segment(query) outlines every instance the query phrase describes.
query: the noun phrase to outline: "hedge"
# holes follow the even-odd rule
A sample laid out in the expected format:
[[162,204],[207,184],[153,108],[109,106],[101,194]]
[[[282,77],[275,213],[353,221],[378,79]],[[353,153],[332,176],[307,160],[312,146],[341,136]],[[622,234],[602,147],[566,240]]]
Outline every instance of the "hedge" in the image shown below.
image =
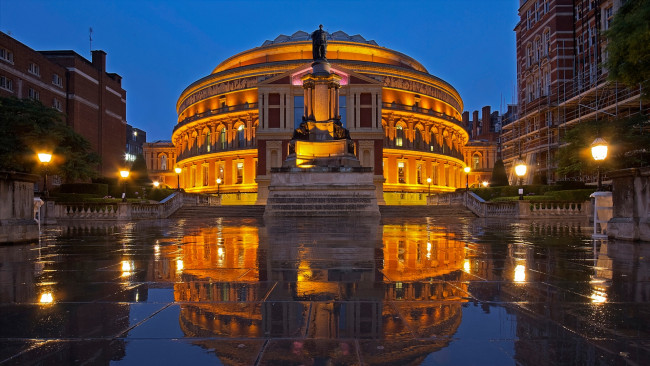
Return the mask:
[[69,183],[65,184],[62,184],[60,188],[60,194],[71,194],[73,193],[78,194],[87,194],[96,196],[103,197],[108,195],[108,185],[99,183]]

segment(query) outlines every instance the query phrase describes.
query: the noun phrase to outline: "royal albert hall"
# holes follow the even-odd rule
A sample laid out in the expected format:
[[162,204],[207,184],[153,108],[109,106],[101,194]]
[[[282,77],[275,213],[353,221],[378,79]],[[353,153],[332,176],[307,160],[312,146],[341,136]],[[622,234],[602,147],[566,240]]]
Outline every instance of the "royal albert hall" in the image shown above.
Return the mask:
[[[255,48],[237,54],[221,62],[211,73],[188,86],[179,97],[177,104],[178,121],[173,131],[171,144],[146,144],[145,153],[151,177],[174,189],[178,186],[186,191],[222,195],[222,203],[265,204],[272,168],[280,168],[289,151],[289,141],[305,115],[306,100],[313,98],[312,89],[303,86],[303,76],[311,72],[312,56],[312,42],[308,33],[299,31],[290,36],[282,35]],[[340,77],[340,84],[330,88],[333,111],[338,110],[340,120],[354,142],[354,151],[362,166],[373,169],[378,202],[389,204],[424,201],[428,193],[452,191],[465,185],[463,148],[468,141],[468,134],[462,124],[463,102],[458,92],[447,82],[431,74],[416,60],[399,52],[381,46],[358,35],[351,36],[341,31],[328,34],[326,55],[333,73]],[[178,175],[173,171],[180,168]]]

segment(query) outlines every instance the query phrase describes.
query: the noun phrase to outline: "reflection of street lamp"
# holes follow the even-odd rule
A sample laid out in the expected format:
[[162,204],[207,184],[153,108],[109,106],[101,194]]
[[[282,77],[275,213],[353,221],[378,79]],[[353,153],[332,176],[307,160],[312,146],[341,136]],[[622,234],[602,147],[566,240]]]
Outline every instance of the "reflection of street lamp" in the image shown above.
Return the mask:
[[52,156],[52,154],[48,153],[38,153],[38,158],[40,162],[44,164],[45,169],[44,178],[44,184],[43,193],[44,197],[48,197],[47,182],[48,164],[51,160]]
[[607,156],[608,150],[608,146],[606,141],[602,138],[598,137],[592,142],[591,149],[592,156],[598,163],[598,181],[597,190],[600,191],[602,190],[602,186],[601,169],[600,161],[604,160]]
[[467,165],[464,169],[464,171],[466,175],[466,191],[468,191],[469,190],[468,179],[471,168],[468,166]]
[[222,182],[221,178],[217,178],[216,180],[217,188],[217,196],[219,196],[220,192],[219,194],[219,189],[220,185]]
[[124,181],[124,189],[123,193],[122,202],[126,202],[127,201],[126,196],[126,179],[129,175],[130,172],[127,170],[122,170],[121,169],[120,174]]
[[182,170],[180,167],[176,167],[174,170],[177,175],[177,190],[180,191],[180,174]]
[[431,187],[432,179],[433,178],[429,177],[427,178],[428,188],[428,196],[430,196]]
[[520,158],[515,166],[515,173],[519,178],[519,184],[522,188],[519,188],[519,200],[523,200],[523,178],[526,173],[527,169],[527,167],[524,161]]

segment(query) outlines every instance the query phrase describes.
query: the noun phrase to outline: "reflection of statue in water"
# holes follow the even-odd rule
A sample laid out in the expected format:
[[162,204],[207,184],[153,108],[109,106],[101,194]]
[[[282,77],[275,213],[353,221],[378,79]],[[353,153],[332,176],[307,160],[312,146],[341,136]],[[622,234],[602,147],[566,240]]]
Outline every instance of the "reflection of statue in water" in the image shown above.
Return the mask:
[[312,40],[312,44],[313,58],[314,61],[319,60],[326,60],[327,36],[327,32],[322,29],[323,25],[319,25],[319,29],[314,31],[310,36]]

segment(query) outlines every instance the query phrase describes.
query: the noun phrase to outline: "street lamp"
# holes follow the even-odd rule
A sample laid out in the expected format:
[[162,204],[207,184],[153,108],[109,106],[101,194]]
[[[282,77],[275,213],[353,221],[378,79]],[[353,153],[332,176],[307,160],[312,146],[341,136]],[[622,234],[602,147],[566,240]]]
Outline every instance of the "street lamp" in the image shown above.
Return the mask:
[[519,184],[522,188],[519,188],[519,200],[523,200],[523,178],[526,173],[527,169],[527,167],[524,161],[520,158],[517,162],[515,166],[515,173],[519,178]]
[[467,165],[464,169],[464,171],[466,174],[466,191],[470,190],[469,189],[468,180],[469,174],[471,170],[472,169],[468,166]]
[[43,195],[44,197],[48,197],[47,183],[48,163],[51,161],[52,155],[51,153],[38,153],[38,158],[40,162],[44,164],[45,169],[44,178],[44,182]]
[[602,190],[602,186],[601,169],[600,161],[603,161],[607,157],[608,149],[607,141],[602,138],[598,137],[592,142],[591,146],[591,150],[592,156],[598,163],[598,181],[597,190],[600,191]]
[[128,170],[121,170],[120,173],[120,175],[123,179],[124,183],[124,187],[122,199],[122,202],[126,202],[127,201],[126,196],[126,186],[127,188],[126,180],[130,173]]
[[217,196],[219,196],[220,192],[219,194],[219,189],[220,185],[222,182],[221,178],[217,178],[216,180],[217,188]]
[[430,196],[431,187],[432,179],[433,178],[429,177],[427,178],[428,188],[428,196]]
[[174,170],[177,175],[177,190],[180,191],[180,174],[182,170],[180,167],[176,167]]
[[153,184],[155,188],[158,188],[160,183],[158,181],[154,181]]

